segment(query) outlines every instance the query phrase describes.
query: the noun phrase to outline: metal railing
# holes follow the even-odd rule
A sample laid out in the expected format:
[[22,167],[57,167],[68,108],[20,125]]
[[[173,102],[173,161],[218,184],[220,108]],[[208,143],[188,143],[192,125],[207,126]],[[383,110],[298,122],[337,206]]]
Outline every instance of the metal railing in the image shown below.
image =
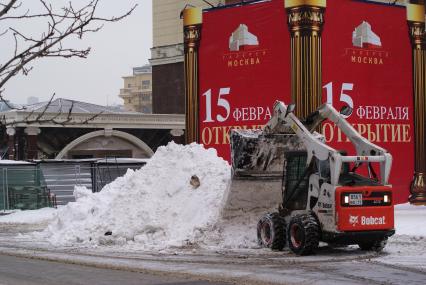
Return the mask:
[[55,205],[53,196],[50,192],[44,180],[42,171],[38,167],[37,165],[31,164],[23,165],[18,166],[10,165],[0,165],[1,170],[0,175],[1,182],[0,185],[0,209],[3,210],[20,209],[24,210],[31,209],[36,209],[46,207],[54,207]]
[[146,160],[140,160],[109,158],[110,159],[68,160],[55,160],[37,161],[36,163],[19,165],[10,165],[0,164],[0,210],[21,209],[32,209],[44,207],[60,205],[64,205],[75,200],[73,193],[75,186],[83,186],[94,192],[99,192],[106,185],[126,173],[128,169],[138,169],[146,164]]

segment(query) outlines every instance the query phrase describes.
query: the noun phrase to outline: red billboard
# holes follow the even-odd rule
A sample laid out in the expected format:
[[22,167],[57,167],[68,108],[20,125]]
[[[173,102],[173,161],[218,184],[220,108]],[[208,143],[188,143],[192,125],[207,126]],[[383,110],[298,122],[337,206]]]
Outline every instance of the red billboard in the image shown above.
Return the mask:
[[250,5],[226,9],[211,10],[203,14],[202,38],[200,47],[199,70],[200,90],[199,128],[200,142],[207,147],[215,147],[218,151],[219,155],[229,160],[230,154],[228,133],[231,128],[259,128],[271,118],[272,106],[276,98],[287,102],[291,100],[290,71],[290,39],[285,22],[286,17],[282,1],[271,1]]
[[[362,1],[347,1],[328,1],[326,11],[323,33],[323,100],[333,104],[336,109],[340,109],[345,104],[353,107],[353,113],[348,119],[364,137],[388,150],[393,156],[393,162],[390,181],[393,185],[394,192],[398,202],[405,202],[408,197],[410,183],[414,172],[414,141],[411,50],[405,7],[392,5],[386,5]],[[323,132],[327,139],[336,149],[346,149],[348,145],[344,136],[330,123],[324,123]]]
[[[354,112],[347,118],[363,136],[390,151],[394,158],[391,179],[397,203],[407,200],[414,169],[414,145],[411,50],[406,21],[405,7],[380,4],[368,1],[342,0],[338,1],[328,1],[322,38],[323,70],[323,101],[330,103],[338,110],[344,105],[352,106]],[[271,0],[231,8],[215,9],[204,12],[199,64],[199,125],[200,143],[217,149],[219,155],[230,160],[229,133],[230,128],[257,128],[263,126],[271,116],[273,102],[278,99],[291,103],[290,35],[287,23],[287,16],[282,0]],[[330,144],[337,149],[347,149],[350,145],[344,136],[330,123],[324,123],[323,132]]]

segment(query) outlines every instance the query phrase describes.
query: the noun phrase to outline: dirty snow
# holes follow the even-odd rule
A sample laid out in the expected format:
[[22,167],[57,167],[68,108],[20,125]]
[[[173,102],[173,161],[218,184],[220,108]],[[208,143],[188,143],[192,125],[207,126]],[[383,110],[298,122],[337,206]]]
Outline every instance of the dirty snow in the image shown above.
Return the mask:
[[[150,248],[180,246],[191,244],[203,238],[205,232],[211,230],[219,218],[222,198],[230,180],[230,167],[227,162],[218,157],[214,149],[204,149],[202,145],[193,144],[184,146],[171,143],[167,146],[159,148],[146,166],[136,171],[129,170],[126,174],[108,185],[100,193],[92,193],[84,187],[75,188],[76,201],[58,209],[56,217],[41,235],[55,245],[73,245],[77,244],[98,245],[110,245],[139,244],[143,248]],[[199,178],[201,184],[197,189],[190,184],[190,179],[194,174]]]
[[[34,237],[49,241],[54,246],[100,245],[130,246],[137,249],[162,249],[186,246],[231,249],[256,247],[256,224],[260,213],[251,213],[223,221],[220,216],[225,194],[230,182],[230,167],[227,162],[218,157],[214,149],[205,150],[203,146],[195,144],[184,146],[171,143],[167,146],[160,147],[144,168],[136,171],[130,170],[122,177],[108,185],[99,193],[92,193],[84,187],[77,187],[75,191],[76,201],[57,209],[43,209],[36,211],[20,211],[0,218],[0,223],[17,223],[40,224],[51,222],[42,233],[35,233]],[[396,255],[407,245],[415,255],[417,250],[426,252],[426,228],[423,223],[426,216],[426,207],[404,204],[395,207],[395,222],[397,234],[391,238],[387,251]],[[194,174],[199,178],[201,184],[197,189],[189,183]]]

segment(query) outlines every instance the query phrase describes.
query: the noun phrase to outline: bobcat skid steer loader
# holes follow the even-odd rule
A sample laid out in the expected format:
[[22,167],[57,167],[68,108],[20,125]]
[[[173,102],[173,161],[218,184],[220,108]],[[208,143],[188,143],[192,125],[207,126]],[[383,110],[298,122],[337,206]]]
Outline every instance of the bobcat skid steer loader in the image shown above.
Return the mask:
[[[278,100],[274,106],[274,114],[263,130],[233,130],[231,134],[232,182],[223,213],[224,218],[256,212],[263,215],[258,223],[257,232],[258,241],[261,246],[281,251],[286,245],[296,254],[305,255],[313,253],[317,248],[320,241],[342,245],[357,244],[363,249],[381,251],[386,244],[388,237],[394,234],[394,209],[392,201],[392,187],[388,183],[393,158],[387,151],[364,138],[348,123],[342,115],[347,109],[339,113],[330,104],[325,104],[302,122],[293,114],[294,105],[288,106]],[[356,155],[349,156],[343,151],[338,151],[327,145],[323,136],[314,131],[326,119],[332,121],[347,137],[353,145]]]

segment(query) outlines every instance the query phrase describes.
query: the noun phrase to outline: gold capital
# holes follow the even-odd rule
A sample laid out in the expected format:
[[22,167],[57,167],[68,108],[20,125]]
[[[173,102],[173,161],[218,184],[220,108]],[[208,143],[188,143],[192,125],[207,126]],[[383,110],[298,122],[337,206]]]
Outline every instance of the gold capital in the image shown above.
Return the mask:
[[326,0],[284,0],[285,6],[285,8],[291,8],[301,6],[308,6],[321,7],[325,8],[326,6]]
[[183,14],[183,24],[184,26],[197,25],[202,24],[202,9],[197,7],[192,7],[194,8],[190,8],[184,9]]
[[407,4],[406,8],[407,12],[407,19],[408,21],[417,22],[425,22],[425,9],[424,5],[420,4]]

